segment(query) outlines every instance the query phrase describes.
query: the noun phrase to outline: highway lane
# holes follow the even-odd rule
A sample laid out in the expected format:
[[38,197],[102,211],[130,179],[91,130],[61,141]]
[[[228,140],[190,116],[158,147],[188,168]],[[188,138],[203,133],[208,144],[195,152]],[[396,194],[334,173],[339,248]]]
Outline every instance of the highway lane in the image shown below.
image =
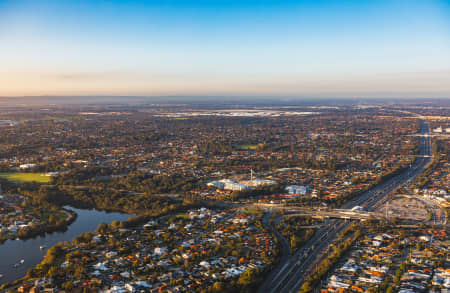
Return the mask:
[[[304,247],[300,249],[285,263],[281,263],[276,270],[277,273],[272,275],[261,287],[259,292],[297,292],[303,283],[306,276],[313,270],[315,265],[330,243],[333,243],[341,231],[345,229],[350,224],[337,220],[327,220],[328,226],[319,229],[314,236]],[[420,150],[419,157],[413,165],[407,170],[399,175],[395,176],[376,186],[359,197],[345,204],[342,208],[351,209],[352,207],[365,205],[366,209],[370,211],[377,207],[380,202],[385,202],[391,192],[409,182],[423,172],[429,162],[432,155],[432,150],[429,136],[420,136]],[[429,126],[425,120],[421,119],[421,134],[429,134]]]

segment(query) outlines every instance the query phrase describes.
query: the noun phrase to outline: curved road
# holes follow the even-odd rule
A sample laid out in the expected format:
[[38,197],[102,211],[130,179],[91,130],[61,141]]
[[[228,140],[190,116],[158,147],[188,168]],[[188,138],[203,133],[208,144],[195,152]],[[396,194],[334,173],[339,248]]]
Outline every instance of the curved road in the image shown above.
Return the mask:
[[282,257],[280,261],[282,263],[286,263],[289,259],[291,255],[290,254],[290,245],[288,240],[282,235],[278,232],[278,230],[273,227],[270,222],[270,217],[272,214],[272,212],[266,212],[263,217],[262,220],[262,224],[270,230],[275,236],[277,238],[281,245],[281,251]]

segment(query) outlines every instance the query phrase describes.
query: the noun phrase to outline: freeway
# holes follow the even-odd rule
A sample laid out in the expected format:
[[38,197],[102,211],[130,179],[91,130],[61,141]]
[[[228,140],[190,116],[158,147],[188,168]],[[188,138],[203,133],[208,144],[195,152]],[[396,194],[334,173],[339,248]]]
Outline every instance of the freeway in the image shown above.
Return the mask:
[[[309,241],[286,261],[280,263],[261,286],[258,292],[297,292],[300,288],[304,281],[306,276],[313,271],[315,266],[322,259],[323,255],[330,244],[334,243],[340,232],[349,226],[350,222],[345,221],[328,219],[325,224],[328,226],[320,228]],[[385,181],[366,192],[357,198],[350,201],[342,206],[343,209],[350,209],[356,206],[363,206],[368,211],[373,211],[385,202],[389,200],[389,196],[394,190],[407,184],[424,171],[427,166],[431,161],[432,153],[432,149],[428,123],[423,119],[419,118],[421,126],[420,133],[424,135],[419,137],[419,143],[420,151],[414,164],[405,171]]]

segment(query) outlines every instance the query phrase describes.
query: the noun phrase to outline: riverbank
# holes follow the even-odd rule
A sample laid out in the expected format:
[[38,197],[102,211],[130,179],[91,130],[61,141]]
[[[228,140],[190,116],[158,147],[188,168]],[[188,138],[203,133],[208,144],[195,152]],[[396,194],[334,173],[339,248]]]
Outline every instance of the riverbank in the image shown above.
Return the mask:
[[65,220],[57,224],[49,224],[43,223],[45,224],[34,225],[30,227],[27,227],[25,231],[20,229],[16,235],[9,235],[6,237],[0,237],[0,245],[9,240],[16,239],[25,240],[37,237],[38,236],[43,236],[47,233],[58,232],[64,232],[70,224],[71,224],[77,219],[77,215],[74,211],[67,209],[63,208],[62,211],[68,216]]
[[[228,286],[233,292],[243,287],[248,291],[252,291],[263,275],[272,265],[272,261],[276,256],[278,248],[270,233],[261,224],[262,213],[238,209],[210,209],[203,207],[157,217],[143,224],[129,221],[123,222],[114,222],[110,225],[100,225],[94,233],[83,233],[72,241],[59,244],[50,248],[41,263],[27,273],[26,278],[9,284],[10,288],[21,286],[35,287],[39,290],[63,290],[70,292],[87,290],[94,292],[119,288],[123,289],[125,284],[133,287],[136,292],[159,288],[175,291],[185,288],[209,291],[215,288]],[[220,279],[210,277],[213,273],[219,275]],[[168,279],[172,280],[170,284],[166,283]]]
[[[0,281],[0,285],[8,282],[12,282],[25,276],[28,270],[40,263],[45,255],[47,249],[61,242],[70,241],[76,237],[86,232],[93,232],[102,223],[110,224],[114,221],[124,221],[133,215],[120,213],[108,213],[103,211],[78,209],[70,207],[63,207],[68,213],[77,215],[70,219],[73,222],[61,231],[56,230],[50,233],[46,233],[24,240],[19,240],[7,239],[0,247],[0,254],[2,257],[0,264],[0,274],[5,275]],[[23,258],[25,263],[15,268],[14,264],[18,263]],[[40,246],[44,247],[41,251]]]

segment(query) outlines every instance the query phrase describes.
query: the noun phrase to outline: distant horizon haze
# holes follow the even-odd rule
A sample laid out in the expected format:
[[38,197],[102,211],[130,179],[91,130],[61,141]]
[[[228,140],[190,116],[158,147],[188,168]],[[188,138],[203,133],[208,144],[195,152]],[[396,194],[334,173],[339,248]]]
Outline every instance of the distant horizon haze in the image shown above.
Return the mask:
[[245,0],[211,1],[195,0],[149,1],[117,0],[107,1],[5,0],[0,2],[0,97],[41,96],[241,96],[266,96],[328,98],[338,97],[359,98],[450,98],[450,0],[381,0],[367,1],[347,0],[341,1]]
[[148,106],[153,105],[193,105],[215,106],[235,108],[239,106],[246,107],[279,107],[328,106],[363,105],[377,105],[388,104],[415,105],[438,104],[444,107],[450,107],[450,98],[437,97],[419,98],[401,98],[387,97],[381,98],[373,97],[369,98],[365,97],[315,97],[271,96],[213,96],[209,95],[201,96],[171,95],[173,96],[38,96],[16,97],[0,97],[0,107],[12,108],[17,107],[21,108],[26,107],[48,107],[70,105],[88,106],[103,105],[119,106],[122,105]]

